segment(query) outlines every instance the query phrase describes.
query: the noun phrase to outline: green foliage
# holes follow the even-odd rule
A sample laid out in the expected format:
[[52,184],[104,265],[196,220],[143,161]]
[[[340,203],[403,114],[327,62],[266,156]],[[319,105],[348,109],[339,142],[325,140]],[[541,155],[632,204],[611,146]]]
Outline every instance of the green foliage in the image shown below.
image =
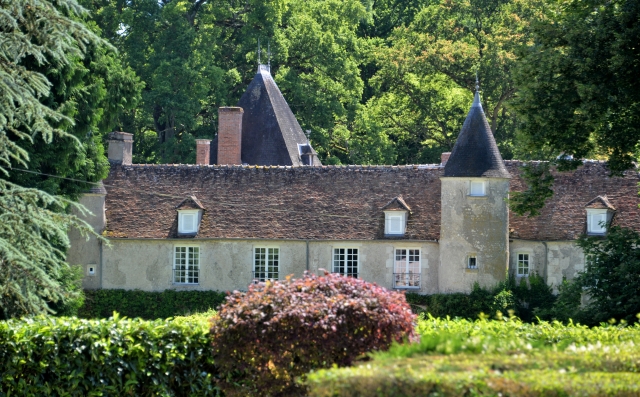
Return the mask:
[[78,316],[84,318],[109,318],[114,311],[116,311],[127,317],[153,320],[166,318],[217,309],[225,300],[227,293],[216,291],[199,291],[195,290],[185,291],[167,290],[160,292],[153,292],[137,290],[109,289],[101,289],[97,290],[84,290],[86,297],[83,306],[78,309]]
[[164,320],[148,321],[123,319],[117,316],[107,320],[84,320],[73,318],[37,317],[26,320],[13,320],[0,323],[0,394],[28,396],[53,395],[80,396],[121,395],[152,396],[210,396],[219,395],[215,382],[215,369],[209,353],[210,344],[205,327],[199,319]]
[[630,323],[638,321],[636,316],[640,311],[640,247],[640,234],[634,230],[613,226],[608,229],[605,237],[583,236],[578,240],[578,244],[584,251],[586,262],[584,272],[580,273],[574,282],[581,287],[588,298],[588,302],[584,310],[589,313],[594,323],[615,319],[619,321],[624,320]]
[[527,189],[521,192],[510,192],[510,197],[508,201],[509,207],[511,211],[520,216],[524,216],[528,213],[529,218],[539,215],[547,200],[553,196],[553,191],[550,187],[553,185],[554,179],[550,172],[550,163],[546,162],[531,162],[521,168],[522,171],[521,176],[526,184]]
[[637,395],[640,390],[638,385],[640,349],[635,342],[640,335],[640,327],[606,326],[591,328],[581,325],[542,322],[535,325],[524,323],[515,318],[504,318],[499,321],[438,319],[428,316],[420,320],[417,329],[420,336],[420,344],[393,345],[388,352],[373,353],[373,360],[355,367],[340,369],[321,370],[309,375],[306,382],[310,389],[309,396],[355,396],[376,395],[413,396],[506,395],[529,396],[567,395],[600,396],[606,395],[627,396]]
[[[533,26],[533,38],[520,54],[514,77],[519,89],[513,104],[521,120],[521,132],[525,138],[526,150],[544,152],[551,156],[566,152],[578,159],[596,156],[608,160],[609,169],[615,174],[631,168],[640,138],[640,86],[637,77],[640,73],[640,66],[637,61],[640,56],[640,27],[637,22],[640,15],[640,4],[634,0],[606,0],[545,2],[540,14]],[[580,162],[570,162],[567,166],[577,167]]]
[[414,336],[414,316],[401,293],[390,291],[359,279],[326,273],[324,277],[306,274],[302,279],[270,282],[250,286],[248,293],[235,293],[229,296],[214,320],[210,333],[213,346],[213,357],[221,373],[221,386],[226,395],[255,395],[286,396],[304,394],[304,388],[294,382],[295,378],[302,377],[311,369],[350,365],[356,358],[369,351],[387,349],[393,341],[398,342]]
[[57,302],[51,302],[50,307],[57,316],[63,316],[67,317],[72,316],[77,316],[80,309],[85,304],[85,295],[82,289],[82,281],[84,277],[83,266],[71,266],[67,268],[63,268],[59,280],[61,287],[65,294],[63,298]]

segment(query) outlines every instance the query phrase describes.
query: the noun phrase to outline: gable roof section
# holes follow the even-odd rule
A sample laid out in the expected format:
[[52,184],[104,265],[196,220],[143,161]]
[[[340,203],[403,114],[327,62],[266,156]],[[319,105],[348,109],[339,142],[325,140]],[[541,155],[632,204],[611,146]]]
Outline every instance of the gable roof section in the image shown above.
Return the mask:
[[[554,196],[548,200],[540,215],[532,218],[522,217],[510,213],[510,237],[519,239],[551,241],[574,240],[580,235],[586,232],[586,215],[585,204],[590,202],[594,197],[606,195],[608,203],[617,210],[612,224],[640,231],[640,211],[637,207],[640,203],[637,185],[640,179],[636,168],[624,172],[622,177],[609,177],[609,170],[604,162],[592,161],[585,161],[583,166],[572,172],[559,172],[552,170],[555,181],[553,186]],[[519,167],[526,163],[518,161],[505,161],[507,169],[514,177],[510,182],[512,191],[522,191],[527,187],[520,175]]]
[[610,210],[615,211],[615,207],[610,203],[606,195],[604,196],[598,196],[593,199],[586,204],[584,208],[602,209],[606,209]]
[[177,210],[184,209],[197,209],[204,210],[203,206],[200,202],[195,196],[191,195],[178,204],[176,207]]
[[483,111],[478,92],[476,92],[472,105],[444,169],[444,177],[486,177],[507,178],[511,177],[505,166],[486,118]]
[[[107,236],[114,238],[174,238],[177,215],[175,209],[187,196],[196,196],[206,210],[203,216],[198,238],[322,239],[327,240],[371,240],[384,238],[384,215],[381,210],[389,201],[390,193],[401,195],[411,206],[412,215],[407,224],[407,232],[403,239],[416,240],[438,240],[440,231],[441,185],[439,178],[443,175],[443,166],[356,166],[276,167],[169,165],[112,165],[109,176],[104,182],[108,192],[106,196]],[[607,196],[607,201],[617,210],[612,224],[640,231],[640,214],[637,187],[640,178],[636,169],[626,171],[622,177],[610,177],[608,168],[601,162],[586,162],[577,171],[563,173],[553,172],[555,179],[554,194],[538,217],[530,218],[510,214],[510,238],[543,241],[573,240],[585,232],[586,222],[585,204],[598,196]],[[520,167],[526,163],[516,161],[505,161],[506,168],[513,176],[510,182],[512,191],[523,191],[526,187],[520,175]]]
[[107,236],[117,238],[175,238],[176,207],[187,196],[195,195],[206,209],[201,220],[198,238],[227,238],[359,240],[384,239],[384,215],[380,210],[389,200],[390,193],[401,194],[411,205],[412,215],[407,224],[405,239],[422,240],[437,240],[440,228],[440,186],[441,166],[381,166],[377,167],[355,166],[284,167],[167,165],[114,165],[105,183],[109,192],[106,198]]
[[[296,166],[303,165],[297,144],[307,144],[307,139],[289,106],[271,75],[268,65],[259,65],[258,71],[236,106],[243,107],[241,161],[250,165],[291,165]],[[216,165],[218,141],[217,137],[211,142],[210,163]],[[313,165],[321,165],[314,150],[313,152]]]
[[407,211],[411,214],[411,210],[410,208],[403,199],[402,196],[397,196],[390,201],[382,207],[382,210],[396,210]]

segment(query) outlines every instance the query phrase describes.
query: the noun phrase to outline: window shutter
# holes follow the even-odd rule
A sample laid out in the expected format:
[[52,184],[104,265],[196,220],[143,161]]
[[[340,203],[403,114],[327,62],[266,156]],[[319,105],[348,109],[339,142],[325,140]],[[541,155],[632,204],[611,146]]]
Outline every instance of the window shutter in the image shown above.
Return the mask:
[[390,234],[402,234],[403,230],[402,229],[402,217],[398,216],[389,216],[388,225],[388,230]]
[[184,232],[194,232],[195,230],[195,218],[194,214],[183,214],[182,218],[183,222],[182,228]]

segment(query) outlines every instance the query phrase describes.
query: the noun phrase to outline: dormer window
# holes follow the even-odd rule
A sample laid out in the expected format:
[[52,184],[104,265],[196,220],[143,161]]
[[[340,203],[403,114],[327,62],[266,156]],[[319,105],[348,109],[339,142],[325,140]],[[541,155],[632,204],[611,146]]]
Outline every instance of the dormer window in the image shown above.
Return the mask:
[[203,212],[204,212],[204,208],[197,198],[194,196],[190,196],[184,200],[176,207],[178,214],[178,235],[194,236],[198,233]]
[[592,200],[586,205],[587,219],[587,234],[592,235],[605,235],[607,228],[611,221],[615,212],[615,209],[608,200],[606,196],[598,196]]
[[405,235],[407,220],[408,216],[411,212],[410,209],[401,196],[398,196],[393,199],[382,208],[385,215],[385,226],[384,233],[385,237],[400,237]]
[[472,196],[477,196],[477,197],[486,195],[485,186],[485,182],[483,181],[470,181],[469,195]]
[[196,234],[198,231],[201,210],[179,210],[178,229],[178,234]]

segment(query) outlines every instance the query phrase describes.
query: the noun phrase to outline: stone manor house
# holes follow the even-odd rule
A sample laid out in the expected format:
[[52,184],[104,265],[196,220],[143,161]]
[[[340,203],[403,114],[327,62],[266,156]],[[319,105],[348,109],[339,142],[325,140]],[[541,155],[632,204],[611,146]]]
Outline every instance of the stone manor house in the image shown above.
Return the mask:
[[93,238],[86,240],[72,231],[68,262],[85,267],[84,288],[95,289],[185,290],[189,289],[244,290],[256,280],[283,279],[290,274],[300,277],[306,269],[315,273],[322,269],[364,279],[386,287],[428,294],[469,291],[475,282],[489,287],[509,276],[526,277],[535,271],[556,287],[565,278],[571,278],[584,267],[584,255],[574,242],[580,234],[605,235],[603,221],[640,230],[637,169],[629,170],[621,177],[610,177],[605,162],[587,161],[576,171],[555,174],[554,194],[538,217],[526,218],[510,213],[505,200],[511,191],[524,190],[519,161],[503,161],[485,117],[477,92],[452,153],[443,154],[441,164],[394,166],[323,166],[273,79],[268,66],[262,65],[236,107],[219,108],[219,133],[213,141],[197,140],[197,164],[175,164],[155,165],[132,164],[132,134],[111,132],[108,151],[111,168],[108,178],[80,199],[95,215],[87,218],[96,231],[110,240],[110,247]]

